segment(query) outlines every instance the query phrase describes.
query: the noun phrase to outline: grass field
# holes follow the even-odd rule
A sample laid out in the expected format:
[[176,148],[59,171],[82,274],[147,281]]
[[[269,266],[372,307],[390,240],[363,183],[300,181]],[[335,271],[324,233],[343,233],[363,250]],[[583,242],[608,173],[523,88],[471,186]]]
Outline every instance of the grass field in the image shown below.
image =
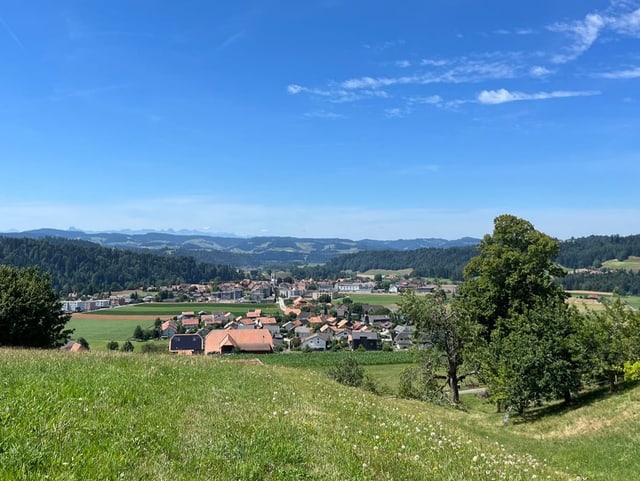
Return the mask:
[[358,277],[366,277],[372,279],[378,274],[385,276],[398,277],[402,277],[406,275],[410,275],[413,270],[411,267],[406,269],[393,270],[379,269],[371,269],[360,274],[358,274]]
[[211,303],[143,303],[107,309],[103,309],[91,312],[92,315],[102,316],[127,315],[138,315],[161,316],[171,317],[179,315],[184,311],[192,311],[194,312],[205,311],[209,313],[216,311],[232,312],[235,315],[245,315],[248,310],[257,309],[262,309],[265,313],[269,312],[273,313],[279,310],[278,305],[273,303],[267,304],[252,304],[248,303],[244,304],[226,303],[217,304]]
[[321,373],[278,366],[242,364],[209,357],[147,356],[118,353],[70,353],[0,349],[0,477],[3,481],[80,480],[385,480],[597,480],[635,481],[640,470],[639,443],[640,388],[629,389],[613,397],[598,397],[573,410],[552,412],[549,416],[501,426],[502,415],[489,412],[480,406],[467,412],[379,396],[336,384]]
[[[386,307],[393,306],[397,305],[402,297],[397,294],[387,294],[381,293],[379,294],[350,294],[346,297],[348,297],[355,303],[367,304],[376,305],[381,305]],[[335,301],[335,303],[339,303],[339,299]]]
[[96,319],[79,319],[73,318],[66,326],[75,330],[72,338],[84,337],[89,343],[93,350],[94,346],[98,347],[98,343],[102,344],[111,341],[125,341],[132,337],[134,330],[138,324],[144,329],[152,328],[154,324],[153,318],[146,321],[138,320]]
[[640,257],[636,256],[630,256],[629,258],[623,261],[613,260],[609,260],[602,263],[603,267],[614,269],[628,270],[636,272],[640,271]]

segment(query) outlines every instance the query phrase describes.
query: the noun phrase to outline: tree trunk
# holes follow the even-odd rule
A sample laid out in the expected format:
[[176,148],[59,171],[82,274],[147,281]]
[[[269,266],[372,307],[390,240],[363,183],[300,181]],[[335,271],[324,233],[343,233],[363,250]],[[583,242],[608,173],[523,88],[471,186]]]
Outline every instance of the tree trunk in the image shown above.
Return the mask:
[[611,370],[608,373],[609,388],[609,392],[613,393],[614,392],[615,392],[617,388],[616,383],[616,375],[615,371]]
[[567,406],[571,404],[572,400],[572,396],[570,390],[567,389],[564,393],[564,404]]
[[457,366],[450,364],[448,373],[450,390],[450,402],[455,405],[458,405],[460,401],[459,398],[459,387],[458,382],[459,382],[457,374]]

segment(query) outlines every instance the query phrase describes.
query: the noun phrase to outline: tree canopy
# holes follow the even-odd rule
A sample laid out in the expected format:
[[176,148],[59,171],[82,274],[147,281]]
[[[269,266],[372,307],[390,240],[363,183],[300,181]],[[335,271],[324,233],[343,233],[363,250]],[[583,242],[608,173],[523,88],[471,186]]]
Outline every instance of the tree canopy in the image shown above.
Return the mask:
[[71,316],[64,313],[58,297],[53,289],[49,275],[40,273],[36,267],[20,269],[12,266],[0,265],[0,346],[16,346],[44,348],[49,348],[61,346],[68,340],[73,330],[65,329],[67,323]]
[[499,405],[516,407],[520,412],[530,403],[556,397],[562,393],[569,402],[571,392],[580,382],[572,349],[572,340],[575,336],[576,326],[572,312],[565,303],[566,295],[553,278],[564,273],[553,261],[558,253],[558,242],[535,229],[531,223],[511,215],[504,215],[495,218],[493,235],[486,235],[479,245],[479,253],[464,267],[465,282],[460,290],[461,302],[465,310],[484,327],[483,337],[484,343],[478,356],[482,374],[489,387],[492,397]]

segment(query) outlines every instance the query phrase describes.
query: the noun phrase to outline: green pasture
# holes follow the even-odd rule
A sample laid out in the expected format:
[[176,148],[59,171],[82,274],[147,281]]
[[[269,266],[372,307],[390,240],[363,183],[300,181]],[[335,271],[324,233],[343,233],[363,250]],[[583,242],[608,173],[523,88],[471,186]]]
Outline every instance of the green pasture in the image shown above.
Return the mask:
[[622,298],[626,303],[627,303],[636,309],[640,309],[640,296],[626,296]]
[[382,275],[383,277],[387,276],[392,277],[402,277],[406,275],[410,275],[413,270],[412,268],[407,268],[405,269],[392,270],[384,269],[371,269],[364,272],[358,275],[360,277],[365,276],[363,277],[368,277],[372,279],[378,274]]
[[347,357],[355,358],[359,364],[364,366],[383,365],[405,364],[414,362],[413,354],[407,351],[337,351],[311,352],[294,351],[290,352],[286,352],[263,355],[257,355],[245,354],[229,356],[224,358],[230,360],[253,358],[259,358],[263,363],[276,366],[296,368],[305,368],[320,371],[333,366],[342,361]]
[[611,269],[628,270],[636,272],[640,271],[640,257],[636,256],[631,256],[624,261],[620,261],[616,259],[603,262],[601,266]]
[[91,312],[92,315],[102,316],[135,315],[166,316],[177,316],[184,312],[190,311],[195,312],[204,311],[208,313],[219,311],[230,312],[235,315],[245,315],[249,310],[258,309],[262,309],[266,313],[274,313],[279,311],[278,305],[274,303],[264,304],[236,303],[161,303],[151,302],[153,303],[142,303],[113,308],[99,310]]
[[154,319],[150,317],[150,321],[132,320],[92,319],[77,319],[73,318],[66,326],[74,330],[73,338],[83,337],[89,341],[93,339],[100,340],[108,340],[124,341],[131,338],[135,329],[138,324],[144,329],[150,328],[154,326]]
[[[371,293],[373,294],[350,294],[346,296],[350,298],[354,303],[368,304],[373,305],[381,305],[387,307],[392,307],[398,304],[401,298],[401,296],[397,294],[393,294],[381,293],[377,294]],[[335,304],[339,304],[341,301],[341,299],[337,299],[332,302]]]
[[[139,325],[144,329],[148,329],[154,327],[154,319],[150,318],[148,321],[136,320],[93,319],[72,319],[66,326],[75,330],[71,338],[75,340],[81,337],[85,338],[89,344],[92,351],[102,351],[106,350],[106,344],[111,341],[116,341],[121,344],[125,341],[131,338],[137,325]],[[140,351],[142,343],[136,341],[132,341],[136,351]],[[168,348],[168,341],[149,341],[147,342],[162,343]]]
[[324,373],[277,366],[227,362],[219,357],[134,355],[123,353],[69,353],[50,351],[0,349],[0,479],[8,481],[83,480],[275,480],[397,480],[420,481],[468,480],[635,481],[640,470],[640,387],[630,387],[614,396],[595,397],[575,404],[569,411],[546,405],[547,414],[534,413],[525,419],[514,416],[503,426],[503,413],[495,413],[480,403],[464,411],[375,395],[332,382]]

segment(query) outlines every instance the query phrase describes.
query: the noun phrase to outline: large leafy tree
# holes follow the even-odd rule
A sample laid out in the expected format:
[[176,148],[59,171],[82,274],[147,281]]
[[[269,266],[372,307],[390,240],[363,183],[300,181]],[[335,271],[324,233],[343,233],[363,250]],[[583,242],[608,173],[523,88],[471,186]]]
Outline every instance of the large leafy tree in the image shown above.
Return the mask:
[[489,386],[492,397],[499,406],[515,406],[521,411],[531,403],[561,395],[570,402],[570,392],[577,387],[579,377],[574,349],[576,329],[575,314],[565,303],[566,296],[561,287],[554,282],[554,277],[562,275],[562,270],[553,262],[558,253],[558,242],[547,235],[536,230],[530,222],[511,215],[503,215],[495,218],[493,235],[485,235],[479,246],[479,254],[469,262],[464,271],[465,281],[460,290],[462,306],[483,328],[484,346],[478,351],[481,371]]
[[46,274],[42,274],[34,267],[21,269],[10,266],[0,265],[0,346],[18,346],[44,348],[59,347],[67,341],[73,330],[64,329],[71,316],[62,311],[62,307],[57,296],[52,287],[50,277]]
[[610,391],[616,391],[618,378],[622,376],[624,363],[631,363],[640,360],[640,312],[633,310],[618,298],[604,303],[604,310],[587,312],[583,319],[583,324],[580,332],[585,364],[588,368],[586,374],[594,380],[607,379]]
[[[459,383],[470,373],[461,373],[461,367],[463,366],[465,349],[475,340],[477,332],[477,325],[454,303],[448,302],[443,291],[439,288],[433,295],[419,296],[411,292],[403,293],[400,303],[400,312],[408,322],[416,327],[416,335],[420,341],[427,341],[432,347],[431,356],[427,356],[424,362],[432,366],[428,371],[433,379],[428,379],[426,384],[437,385],[431,381],[438,378],[444,379],[449,391],[449,400],[454,404],[459,404]],[[446,375],[438,374],[439,369],[443,369]]]
[[503,215],[495,218],[493,234],[484,236],[478,247],[478,255],[472,258],[464,269],[464,283],[460,291],[465,307],[485,328],[488,336],[501,321],[515,315],[524,313],[541,303],[548,304],[564,303],[566,296],[562,288],[554,282],[554,277],[563,275],[563,271],[553,262],[559,251],[558,242],[547,235],[536,230],[530,222],[511,215]]

